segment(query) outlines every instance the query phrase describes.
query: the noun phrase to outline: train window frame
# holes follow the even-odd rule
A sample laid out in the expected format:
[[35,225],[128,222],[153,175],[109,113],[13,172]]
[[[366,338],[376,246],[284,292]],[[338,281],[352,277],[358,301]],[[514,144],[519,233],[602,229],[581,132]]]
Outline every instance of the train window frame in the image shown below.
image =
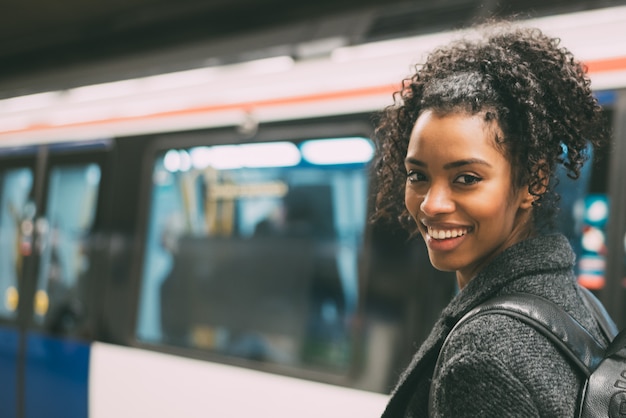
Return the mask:
[[[374,138],[370,114],[362,114],[274,123],[261,126],[252,137],[232,127],[171,133],[158,135],[147,148],[142,163],[140,204],[138,210],[138,217],[141,221],[136,229],[136,252],[131,269],[133,280],[132,302],[133,302],[131,326],[127,331],[129,345],[134,347],[229,365],[244,367],[271,373],[345,386],[354,385],[354,381],[362,369],[357,352],[353,354],[353,359],[345,373],[339,374],[319,369],[309,369],[298,366],[251,360],[210,351],[165,344],[155,344],[144,341],[137,335],[139,316],[139,308],[144,270],[144,259],[146,248],[145,238],[149,228],[149,217],[153,170],[156,156],[165,150],[174,149],[187,149],[195,146],[218,145],[229,145],[288,141],[297,143],[310,139],[354,137]],[[369,216],[371,185],[370,169],[365,167],[367,184],[365,210],[365,216]],[[364,278],[368,275],[367,266],[361,266],[357,278],[360,298],[363,292]],[[367,244],[369,226],[366,220],[363,229],[363,239],[361,246],[364,252]],[[356,312],[357,322],[362,314],[360,302]],[[351,349],[358,350],[358,346]]]
[[608,214],[606,243],[609,250],[606,257],[606,282],[599,294],[601,300],[619,327],[623,327],[626,323],[624,300],[626,296],[626,218],[623,211],[626,205],[626,182],[620,181],[626,172],[623,162],[626,157],[626,89],[622,88],[611,91],[612,105],[612,141],[610,153],[607,159],[608,168],[607,172],[608,178],[607,188],[609,199],[609,210]]

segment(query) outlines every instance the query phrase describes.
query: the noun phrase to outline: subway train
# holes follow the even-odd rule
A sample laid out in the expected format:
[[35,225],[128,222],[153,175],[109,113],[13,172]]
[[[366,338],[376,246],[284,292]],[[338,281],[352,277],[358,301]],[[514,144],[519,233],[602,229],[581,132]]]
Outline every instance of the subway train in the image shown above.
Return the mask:
[[[0,100],[0,418],[207,417],[307,417],[380,416],[392,386],[444,306],[457,290],[453,276],[431,268],[421,240],[409,241],[403,231],[368,222],[373,188],[369,164],[374,155],[373,122],[377,111],[392,103],[392,94],[429,49],[463,33],[457,30],[339,47],[303,60],[284,55]],[[604,106],[615,137],[611,149],[584,172],[576,188],[563,177],[560,225],[578,254],[577,274],[581,283],[597,293],[622,327],[626,265],[626,88],[626,6],[533,19],[529,23],[559,37],[587,65],[597,97]]]

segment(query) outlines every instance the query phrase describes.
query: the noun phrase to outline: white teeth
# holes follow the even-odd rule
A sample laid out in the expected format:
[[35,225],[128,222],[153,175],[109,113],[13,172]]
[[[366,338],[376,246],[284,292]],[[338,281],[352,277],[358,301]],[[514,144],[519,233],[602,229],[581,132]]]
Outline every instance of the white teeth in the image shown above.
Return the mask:
[[441,240],[449,238],[454,238],[462,236],[466,234],[468,230],[464,228],[456,229],[438,230],[428,226],[428,235],[435,239]]

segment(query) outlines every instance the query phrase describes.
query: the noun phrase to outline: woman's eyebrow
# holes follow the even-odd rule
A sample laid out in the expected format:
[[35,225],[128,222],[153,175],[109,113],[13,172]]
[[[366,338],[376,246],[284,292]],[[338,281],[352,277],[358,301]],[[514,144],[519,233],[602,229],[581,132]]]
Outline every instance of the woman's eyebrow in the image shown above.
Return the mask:
[[[483,165],[489,167],[493,167],[487,161],[477,158],[471,158],[469,159],[465,159],[451,162],[447,163],[443,166],[444,169],[448,169],[457,168],[468,165],[477,164]],[[426,167],[429,165],[424,162],[408,156],[405,160],[405,163],[421,167]]]
[[476,158],[472,158],[470,159],[466,159],[455,161],[448,163],[443,166],[444,169],[448,169],[462,167],[462,166],[476,164],[483,165],[489,167],[493,167],[487,161],[480,159]]
[[405,160],[405,164],[406,163],[417,166],[423,167],[427,167],[427,164],[424,162],[411,157],[407,157]]

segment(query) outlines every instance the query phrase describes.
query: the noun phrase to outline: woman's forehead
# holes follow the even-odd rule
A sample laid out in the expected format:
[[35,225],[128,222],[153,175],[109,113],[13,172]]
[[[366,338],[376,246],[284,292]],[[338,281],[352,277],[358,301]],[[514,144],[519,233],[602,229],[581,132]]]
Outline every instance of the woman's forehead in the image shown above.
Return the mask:
[[491,158],[503,157],[507,160],[501,141],[502,133],[497,124],[492,120],[486,120],[483,112],[472,114],[465,112],[441,113],[429,110],[422,113],[414,125],[406,155],[425,152],[452,158],[473,158],[477,155],[482,154]]

